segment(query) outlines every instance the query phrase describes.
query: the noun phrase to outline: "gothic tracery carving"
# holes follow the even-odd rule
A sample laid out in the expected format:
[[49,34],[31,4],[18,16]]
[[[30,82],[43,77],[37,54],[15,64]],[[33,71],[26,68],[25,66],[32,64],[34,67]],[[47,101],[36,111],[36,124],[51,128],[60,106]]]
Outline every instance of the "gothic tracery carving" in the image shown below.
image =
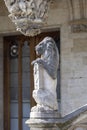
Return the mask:
[[76,33],[81,32],[87,32],[87,1],[85,0],[76,0],[78,1],[74,0],[68,0],[69,13],[70,19],[71,31],[74,33],[78,32]]

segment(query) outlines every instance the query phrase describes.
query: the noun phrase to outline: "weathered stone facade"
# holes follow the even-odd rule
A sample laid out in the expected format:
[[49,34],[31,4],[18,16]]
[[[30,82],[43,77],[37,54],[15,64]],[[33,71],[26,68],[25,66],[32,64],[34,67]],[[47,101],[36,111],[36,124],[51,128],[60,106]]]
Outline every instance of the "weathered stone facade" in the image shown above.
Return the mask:
[[[55,1],[50,7],[47,24],[48,23],[47,27],[43,27],[45,31],[49,29],[54,30],[60,30],[61,54],[60,59],[61,57],[61,116],[63,117],[82,107],[87,104],[87,56],[87,33],[85,27],[80,26],[82,25],[86,25],[87,27],[87,20],[86,22],[87,14],[87,0],[73,0],[73,4],[71,0],[55,0]],[[0,10],[0,130],[4,130],[3,127],[3,92],[4,94],[3,87],[3,40],[3,36],[8,35],[20,34],[21,33],[17,32],[16,33],[15,26],[8,17],[8,13],[4,3],[3,0],[1,0],[0,3],[0,4],[2,8]],[[86,130],[87,128],[87,126],[75,126],[75,129],[73,128],[69,129],[71,130]],[[83,13],[81,10],[83,10],[84,9]]]

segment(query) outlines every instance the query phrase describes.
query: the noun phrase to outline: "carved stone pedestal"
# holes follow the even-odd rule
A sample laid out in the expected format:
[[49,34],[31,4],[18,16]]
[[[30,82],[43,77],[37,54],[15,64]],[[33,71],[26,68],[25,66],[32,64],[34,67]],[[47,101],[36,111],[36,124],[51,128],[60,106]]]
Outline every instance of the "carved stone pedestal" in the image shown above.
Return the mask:
[[56,124],[56,119],[30,119],[26,121],[26,123],[30,128],[30,130],[60,130]]
[[[39,112],[41,111],[37,112],[38,111],[34,112],[36,111],[31,111],[30,115],[30,119],[26,121],[26,123],[30,128],[30,130],[60,130],[57,125],[58,121],[59,114],[58,111],[54,111],[46,110],[48,111],[43,111]],[[37,106],[36,107],[37,109]]]

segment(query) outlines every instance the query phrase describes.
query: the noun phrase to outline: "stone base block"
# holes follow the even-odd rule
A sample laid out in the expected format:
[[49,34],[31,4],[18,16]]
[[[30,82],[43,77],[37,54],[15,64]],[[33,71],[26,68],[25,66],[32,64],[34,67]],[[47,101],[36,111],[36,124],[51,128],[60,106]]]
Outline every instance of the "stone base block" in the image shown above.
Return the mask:
[[26,121],[26,123],[30,128],[30,130],[60,130],[57,125],[58,120],[59,116],[59,115],[58,111],[52,111],[48,110],[46,111],[42,111],[44,112],[38,111],[40,112],[36,111],[31,111],[30,115],[30,119]]
[[30,128],[30,130],[60,130],[56,124],[56,120],[52,119],[30,119],[26,121],[26,123]]
[[32,128],[29,130],[58,130],[60,129],[54,128]]
[[60,113],[59,115],[58,111],[53,111],[55,112],[49,111],[47,112],[31,112],[30,114],[30,118],[33,119],[58,119],[59,116],[60,118]]

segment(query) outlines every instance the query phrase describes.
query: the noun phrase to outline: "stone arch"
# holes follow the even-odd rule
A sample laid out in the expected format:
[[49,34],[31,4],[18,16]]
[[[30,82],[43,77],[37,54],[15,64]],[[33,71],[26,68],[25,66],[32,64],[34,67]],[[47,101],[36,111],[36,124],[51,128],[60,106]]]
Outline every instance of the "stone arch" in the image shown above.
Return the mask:
[[69,13],[70,21],[76,20],[79,19],[87,18],[87,0],[67,0],[68,7],[69,9]]

